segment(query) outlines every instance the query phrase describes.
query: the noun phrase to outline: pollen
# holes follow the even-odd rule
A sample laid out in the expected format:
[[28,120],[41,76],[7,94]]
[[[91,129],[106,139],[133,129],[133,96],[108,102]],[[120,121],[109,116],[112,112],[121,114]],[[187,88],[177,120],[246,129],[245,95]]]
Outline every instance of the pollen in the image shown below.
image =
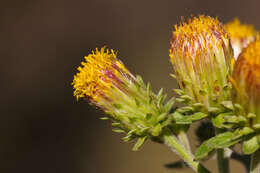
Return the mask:
[[254,27],[253,25],[240,24],[242,23],[238,20],[240,19],[235,18],[232,22],[227,23],[225,26],[226,31],[228,32],[231,38],[232,40],[232,38],[243,39],[245,38],[254,36],[257,32]]
[[218,20],[208,16],[201,15],[197,17],[194,17],[186,22],[185,22],[183,18],[181,25],[178,27],[176,24],[175,27],[176,31],[174,33],[176,36],[182,34],[191,35],[191,36],[195,35],[199,33],[206,33],[210,34],[213,31],[223,31],[222,25]]
[[83,57],[85,58],[85,62],[82,62],[82,66],[78,67],[78,71],[79,71],[74,77],[73,83],[72,83],[74,90],[74,95],[77,99],[86,97],[91,99],[92,100],[97,101],[98,99],[106,94],[112,86],[112,82],[109,78],[107,74],[111,74],[115,75],[119,73],[117,69],[112,66],[115,66],[124,71],[126,71],[126,70],[122,63],[118,60],[117,59],[116,54],[112,49],[110,50],[104,47],[99,50],[96,47],[96,51],[92,51],[92,53],[87,56]]

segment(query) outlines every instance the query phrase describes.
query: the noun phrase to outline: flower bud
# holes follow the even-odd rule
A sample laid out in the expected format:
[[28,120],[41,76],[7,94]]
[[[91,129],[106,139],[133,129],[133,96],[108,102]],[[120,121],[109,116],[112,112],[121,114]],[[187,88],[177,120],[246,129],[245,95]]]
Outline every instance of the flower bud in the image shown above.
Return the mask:
[[255,40],[257,33],[257,31],[255,30],[253,25],[249,25],[243,24],[240,23],[239,19],[235,18],[233,21],[226,24],[225,23],[225,28],[229,35],[233,49],[234,53],[234,58],[237,59],[243,48],[247,47],[247,45],[251,42]]
[[82,62],[82,67],[78,67],[78,72],[75,76],[72,84],[74,89],[74,95],[77,99],[81,98],[89,100],[91,104],[96,106],[111,116],[109,117],[117,123],[113,124],[125,132],[130,132],[132,133],[127,135],[138,135],[142,136],[148,133],[154,136],[159,135],[163,125],[159,124],[167,119],[168,112],[172,106],[173,100],[169,101],[167,105],[163,105],[163,101],[166,96],[162,94],[162,91],[157,95],[151,92],[150,87],[145,85],[140,77],[135,78],[117,57],[113,50],[109,50],[101,47],[101,50],[94,51],[85,58],[86,62]]
[[170,46],[170,56],[179,85],[186,95],[192,97],[195,103],[201,103],[207,107],[207,108],[218,105],[222,101],[229,99],[231,93],[227,90],[228,82],[228,77],[230,74],[230,63],[233,55],[232,52],[232,48],[230,44],[230,40],[222,24],[216,19],[206,16],[198,16],[200,17],[189,19],[185,24],[184,20],[179,26],[175,26]]
[[256,124],[260,124],[260,40],[256,40],[248,45],[248,47],[243,50],[235,63],[233,74],[232,81],[234,87],[233,98],[233,102],[240,105],[244,109],[236,114],[243,114],[247,118],[251,119],[248,125],[253,127],[259,126]]

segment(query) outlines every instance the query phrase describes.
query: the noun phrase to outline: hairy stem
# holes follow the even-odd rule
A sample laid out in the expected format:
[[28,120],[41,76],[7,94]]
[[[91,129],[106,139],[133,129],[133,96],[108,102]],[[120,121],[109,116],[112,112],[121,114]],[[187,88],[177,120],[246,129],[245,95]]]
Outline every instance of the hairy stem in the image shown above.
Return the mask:
[[259,148],[256,152],[251,155],[250,171],[250,173],[259,173],[260,171],[260,150]]
[[[228,150],[226,149],[217,149],[217,157],[218,167],[219,173],[229,173],[229,158],[227,152],[228,154]],[[218,134],[222,132],[224,132],[220,129],[216,129],[216,134]]]
[[165,144],[166,144],[171,147],[171,149],[179,155],[194,171],[200,173],[210,173],[210,171],[208,170],[199,163],[200,162],[194,161],[194,157],[191,153],[191,152],[186,149],[182,143],[173,135],[171,133],[169,130],[166,130],[163,136],[163,137]]
[[190,145],[189,140],[186,133],[182,130],[182,131],[179,132],[178,137],[178,138],[180,141],[190,153],[192,153],[191,150],[191,149]]

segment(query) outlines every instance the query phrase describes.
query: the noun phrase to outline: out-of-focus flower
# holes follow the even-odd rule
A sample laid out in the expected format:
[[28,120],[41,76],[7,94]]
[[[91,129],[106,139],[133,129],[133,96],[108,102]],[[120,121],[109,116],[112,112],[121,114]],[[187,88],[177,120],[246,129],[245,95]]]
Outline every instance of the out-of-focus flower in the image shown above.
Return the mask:
[[190,96],[193,100],[194,103],[201,103],[208,108],[219,105],[221,102],[230,98],[230,91],[226,88],[229,88],[228,76],[230,75],[230,63],[233,56],[232,49],[228,35],[224,29],[223,25],[216,19],[206,16],[201,16],[189,19],[185,24],[184,20],[179,26],[175,26],[175,30],[173,33],[172,40],[170,46],[170,56],[179,85],[186,95]]
[[75,76],[72,84],[74,88],[74,94],[78,99],[81,98],[89,100],[91,104],[95,105],[111,116],[109,117],[114,121],[113,125],[117,127],[116,131],[118,132],[122,131],[128,133],[128,134],[125,140],[128,140],[136,136],[145,136],[149,135],[156,136],[160,134],[161,130],[166,123],[164,122],[169,118],[167,115],[173,104],[173,100],[170,100],[167,104],[163,105],[163,102],[166,96],[162,93],[162,89],[157,95],[151,92],[150,85],[146,86],[140,77],[135,78],[117,57],[116,53],[112,50],[102,48],[99,50],[97,49],[90,54],[85,58],[86,62],[82,62],[82,67],[78,67],[78,72]]
[[236,114],[247,116],[245,117],[252,120],[247,122],[250,127],[260,128],[260,40],[256,40],[248,45],[242,52],[239,56],[235,64],[234,68],[232,81],[234,88],[233,98],[233,102],[241,105],[242,110]]
[[255,29],[253,25],[249,25],[243,24],[240,23],[239,19],[235,18],[233,21],[226,24],[225,23],[225,28],[228,33],[230,37],[234,53],[234,58],[237,59],[243,48],[245,48],[250,42],[254,41],[258,32]]

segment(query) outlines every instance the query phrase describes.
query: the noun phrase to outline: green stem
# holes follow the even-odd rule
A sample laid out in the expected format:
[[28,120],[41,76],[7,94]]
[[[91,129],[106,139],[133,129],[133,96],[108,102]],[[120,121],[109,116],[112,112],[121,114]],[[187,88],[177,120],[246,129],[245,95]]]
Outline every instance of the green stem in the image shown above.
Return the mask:
[[210,171],[208,170],[199,163],[200,162],[194,161],[194,157],[179,141],[174,135],[173,136],[169,130],[166,130],[163,136],[164,141],[167,145],[171,147],[171,149],[177,153],[194,171],[200,173],[210,173]]
[[[229,158],[227,152],[228,154],[228,150],[226,149],[217,149],[217,160],[219,173],[229,173]],[[216,134],[218,134],[222,132],[224,132],[220,129],[216,129]]]
[[259,148],[256,152],[251,155],[250,171],[250,173],[259,173],[260,171],[260,150]]
[[180,141],[190,153],[192,153],[191,150],[191,149],[190,145],[189,140],[186,133],[182,130],[181,130],[178,135],[178,138]]

